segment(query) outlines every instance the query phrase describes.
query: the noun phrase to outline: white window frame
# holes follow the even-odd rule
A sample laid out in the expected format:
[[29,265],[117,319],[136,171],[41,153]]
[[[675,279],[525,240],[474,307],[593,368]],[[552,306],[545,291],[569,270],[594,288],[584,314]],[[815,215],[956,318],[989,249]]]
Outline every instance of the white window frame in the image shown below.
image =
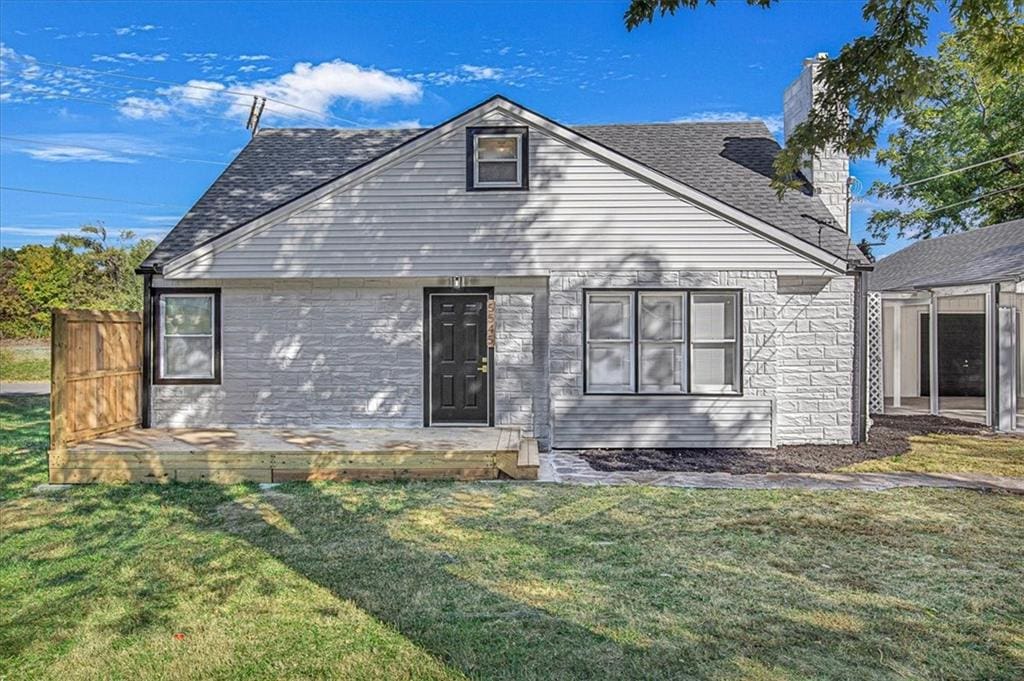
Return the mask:
[[[515,189],[522,188],[523,133],[481,133],[473,134],[473,188],[511,188]],[[494,139],[501,139],[514,138],[516,142],[516,159],[481,159],[479,155],[479,139]],[[495,163],[516,163],[516,180],[512,182],[484,182],[479,179],[479,166],[480,162]]]
[[693,299],[703,296],[723,296],[730,295],[734,298],[733,311],[733,320],[734,338],[697,339],[695,334],[691,334],[689,341],[689,363],[692,367],[694,350],[702,346],[710,346],[733,345],[733,381],[732,386],[725,384],[694,384],[690,386],[692,393],[709,394],[737,394],[741,392],[741,386],[742,362],[740,337],[742,333],[740,307],[742,303],[742,297],[735,291],[726,291],[705,290],[693,292],[690,297],[688,312],[688,324],[694,326],[694,314]]
[[[584,395],[661,396],[743,395],[742,290],[733,289],[638,289],[585,289],[583,317]],[[681,374],[680,381],[682,391],[644,390],[640,387],[639,373],[642,369],[641,360],[644,345],[663,345],[673,343],[680,344],[682,348]],[[654,297],[680,295],[683,302],[682,339],[669,341],[641,340],[640,321],[642,300],[645,295]],[[630,384],[629,389],[596,389],[591,387],[590,345],[594,344],[625,343],[629,344]],[[628,296],[630,301],[629,338],[610,340],[590,340],[590,299],[603,296]],[[695,340],[693,301],[695,295],[698,299],[702,295],[733,296],[733,318],[734,338],[709,339]],[[731,344],[734,348],[733,385],[692,384],[694,349],[701,346]]]
[[[622,389],[592,389],[589,384],[592,374],[590,363],[590,348],[592,343],[598,345],[611,345],[622,344],[627,346],[629,350],[627,354],[629,365],[629,394],[635,393],[636,387],[636,353],[635,349],[636,313],[636,297],[631,290],[607,290],[587,292],[585,297],[586,313],[586,321],[584,327],[584,360],[586,364],[586,381],[585,392],[592,394],[623,394]],[[611,297],[620,298],[625,297],[629,300],[628,337],[623,339],[590,339],[590,301],[595,297]]]
[[[213,381],[217,379],[217,337],[219,320],[217,318],[217,296],[213,293],[175,293],[161,293],[159,298],[157,332],[158,364],[159,369],[157,379],[164,381]],[[209,334],[167,334],[166,329],[166,316],[165,311],[167,298],[204,298],[209,300],[211,312],[211,328]],[[181,374],[169,375],[167,371],[166,354],[166,342],[167,338],[209,338],[210,346],[210,358],[209,373],[203,374]]]
[[[638,345],[636,356],[637,394],[656,394],[679,395],[688,393],[688,341],[689,321],[688,317],[689,301],[689,292],[680,290],[640,290],[637,294],[637,340]],[[643,325],[643,301],[645,297],[679,297],[681,301],[680,309],[681,317],[681,338],[677,340],[645,340],[642,333]],[[679,380],[680,390],[664,390],[644,389],[642,382],[643,362],[643,355],[645,346],[663,346],[666,345],[679,345],[680,373]]]

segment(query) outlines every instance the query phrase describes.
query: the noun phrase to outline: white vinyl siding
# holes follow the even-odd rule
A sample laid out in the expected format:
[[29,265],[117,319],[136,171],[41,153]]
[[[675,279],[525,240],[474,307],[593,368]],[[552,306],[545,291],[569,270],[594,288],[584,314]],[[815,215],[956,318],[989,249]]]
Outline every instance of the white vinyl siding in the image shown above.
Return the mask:
[[773,443],[773,400],[762,397],[686,397],[599,395],[556,397],[553,403],[555,414],[555,431],[554,446],[558,448],[619,448],[748,447],[770,447]]
[[[418,154],[402,159],[351,187],[338,190],[318,202],[213,253],[164,273],[170,278],[323,277],[356,276],[547,275],[556,270],[638,269],[713,270],[731,269],[766,270],[810,275],[823,274],[822,266],[763,237],[652,186],[535,128],[530,130],[530,192],[470,192],[466,190],[466,131],[459,129]],[[493,125],[519,123],[511,119],[489,118],[478,122]]]

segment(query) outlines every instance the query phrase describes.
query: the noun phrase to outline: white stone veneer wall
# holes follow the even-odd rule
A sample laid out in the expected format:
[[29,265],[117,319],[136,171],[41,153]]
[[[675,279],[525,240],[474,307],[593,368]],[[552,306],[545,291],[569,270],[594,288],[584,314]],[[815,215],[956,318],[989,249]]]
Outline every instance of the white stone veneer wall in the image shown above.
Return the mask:
[[853,383],[853,279],[849,277],[827,278],[776,277],[773,271],[642,271],[634,272],[561,272],[552,274],[550,286],[550,378],[553,399],[583,395],[582,305],[584,288],[714,288],[743,290],[743,397],[769,397],[775,399],[775,444],[837,442],[848,443],[852,440]]
[[822,278],[780,277],[778,292],[777,337],[776,363],[778,372],[776,434],[777,444],[822,443],[851,443],[853,422],[854,340],[854,279],[850,277]]
[[[153,386],[153,424],[157,426],[282,426],[419,427],[423,421],[423,287],[445,285],[437,279],[215,280],[179,282],[156,279],[153,286],[208,286],[222,288],[224,381],[218,386]],[[764,271],[643,272],[563,272],[552,275],[549,292],[545,278],[471,278],[466,285],[495,287],[497,314],[495,373],[496,425],[517,425],[537,436],[544,448],[551,442],[549,397],[582,394],[582,292],[584,288],[630,287],[743,288],[743,379],[745,396],[775,398],[776,443],[850,442],[852,425],[853,279],[779,277]]]
[[744,271],[639,271],[630,273],[612,272],[560,272],[552,275],[550,288],[551,326],[550,350],[552,391],[554,395],[576,396],[583,393],[582,310],[584,289],[603,288],[695,288],[743,290],[743,373],[744,395],[772,396],[775,386],[774,349],[775,345],[776,279],[774,272]]
[[[423,425],[423,287],[446,285],[443,279],[388,279],[252,280],[154,281],[154,287],[212,287],[221,288],[223,376],[221,385],[154,385],[152,393],[153,426],[161,427],[234,426],[277,426],[418,427]],[[547,437],[546,342],[546,280],[542,278],[470,278],[466,286],[494,286],[497,311],[495,362],[495,424],[517,425],[542,437]]]

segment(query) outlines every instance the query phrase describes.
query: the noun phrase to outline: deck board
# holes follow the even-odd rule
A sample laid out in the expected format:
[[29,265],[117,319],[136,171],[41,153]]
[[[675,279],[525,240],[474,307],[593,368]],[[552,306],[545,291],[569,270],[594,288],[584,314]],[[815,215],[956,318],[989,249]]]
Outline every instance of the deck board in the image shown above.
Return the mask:
[[485,479],[503,476],[515,478],[532,476],[520,475],[516,465],[523,441],[518,428],[498,427],[460,428],[455,427],[391,429],[303,428],[275,428],[131,429],[96,437],[50,453],[51,482],[159,482],[204,480],[227,483],[246,481],[277,482],[286,480]]

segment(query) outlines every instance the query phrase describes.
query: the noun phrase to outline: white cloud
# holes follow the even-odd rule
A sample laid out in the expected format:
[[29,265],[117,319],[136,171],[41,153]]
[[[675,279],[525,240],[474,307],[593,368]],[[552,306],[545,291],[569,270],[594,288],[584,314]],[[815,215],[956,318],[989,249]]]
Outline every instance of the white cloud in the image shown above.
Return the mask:
[[115,55],[120,59],[128,61],[133,61],[141,63],[156,62],[163,62],[167,61],[169,55],[166,53],[162,53],[150,55],[144,55],[133,52],[122,52]]
[[183,84],[158,89],[157,92],[165,96],[179,99],[182,105],[200,108],[207,108],[216,103],[225,101],[218,94],[227,88],[224,84],[214,81],[192,79]]
[[114,55],[92,54],[92,61],[96,62],[119,63],[124,62],[147,63],[153,63],[166,62],[169,58],[168,53],[146,54],[141,54],[134,52],[121,52]]
[[781,133],[783,129],[783,121],[781,115],[760,116],[740,111],[705,111],[690,114],[673,120],[672,122],[763,122],[773,135]]
[[118,27],[114,29],[115,35],[123,37],[126,36],[134,35],[139,32],[146,32],[156,30],[158,26],[151,24],[145,24],[141,25],[133,25],[122,27]]
[[272,58],[268,55],[263,54],[253,55],[243,55],[238,56],[238,61],[262,61],[269,60]]
[[72,145],[63,145],[59,143],[52,143],[44,146],[26,147],[18,150],[36,160],[55,162],[86,162],[95,161],[117,163],[134,163],[138,161],[128,157],[120,156],[113,152],[82,148]]
[[[6,234],[12,236],[23,236],[43,238],[51,238],[66,234],[79,233],[79,225],[70,225],[66,227],[35,226],[29,225],[21,226],[5,225],[0,228]],[[108,233],[114,234],[121,231],[130,230],[135,233],[136,237],[143,238],[160,239],[169,231],[170,227],[145,227],[137,228],[133,227],[115,228],[107,227]]]
[[506,68],[471,64],[462,64],[450,70],[435,71],[410,74],[409,78],[417,82],[427,83],[437,86],[447,86],[477,82],[497,82],[516,87],[521,87],[526,80],[543,78],[544,74],[537,68],[526,65],[514,65]]
[[467,76],[471,80],[499,80],[503,78],[504,73],[501,69],[493,67],[464,64],[459,67]]
[[[422,86],[404,78],[390,75],[378,69],[362,67],[339,59],[314,65],[303,62],[297,63],[290,72],[271,80],[258,81],[242,89],[263,94],[269,98],[280,100],[326,115],[331,106],[339,100],[348,100],[371,105],[382,105],[394,102],[416,102],[422,95]],[[289,107],[276,106],[273,110],[279,115],[287,116]]]
[[121,100],[118,104],[118,110],[124,117],[135,120],[156,119],[162,119],[167,117],[171,111],[170,105],[164,101],[139,97],[128,97]]
[[[158,89],[150,95],[139,94],[108,99],[96,87],[101,81],[101,76],[55,68],[42,69],[32,58],[0,44],[0,62],[3,66],[2,83],[5,104],[37,101],[75,95],[102,98],[117,108],[123,118],[135,120],[157,120],[179,115],[188,116],[199,113],[243,119],[248,115],[252,97],[224,93],[228,89],[266,96],[269,100],[264,113],[264,120],[274,119],[288,121],[300,120],[326,122],[333,107],[340,104],[359,104],[369,106],[416,102],[422,97],[423,85],[409,78],[339,60],[315,64],[304,62],[296,63],[290,71],[272,77],[271,66],[257,55],[242,55],[249,59],[243,64],[235,64],[243,70],[232,76],[217,74]],[[167,53],[151,54],[120,52],[115,54],[93,55],[93,61],[117,63],[167,61]],[[222,56],[212,52],[183,54],[186,60],[198,62],[203,68],[216,61],[235,61],[234,57]],[[253,80],[242,80],[246,75]]]
[[36,160],[51,162],[86,162],[137,163],[140,156],[160,155],[162,147],[143,137],[113,133],[83,133],[41,134],[27,133],[24,138],[17,136],[5,140],[5,148],[17,153],[24,154]]

